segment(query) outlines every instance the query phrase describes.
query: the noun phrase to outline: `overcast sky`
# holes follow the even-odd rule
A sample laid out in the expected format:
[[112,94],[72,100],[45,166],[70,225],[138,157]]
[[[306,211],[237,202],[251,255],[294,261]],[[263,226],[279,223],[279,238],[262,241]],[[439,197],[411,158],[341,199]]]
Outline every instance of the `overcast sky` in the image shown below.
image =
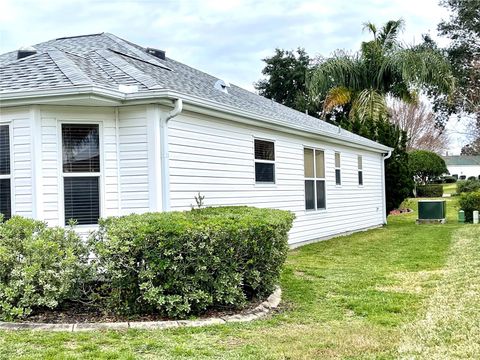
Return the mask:
[[[371,21],[379,25],[391,19],[403,18],[406,23],[406,29],[402,36],[404,43],[420,43],[422,34],[429,33],[436,39],[436,27],[442,18],[448,18],[448,12],[438,5],[438,0],[309,0],[301,1],[279,0],[275,1],[251,0],[196,1],[144,0],[127,1],[97,0],[0,0],[0,53],[59,37],[102,32],[109,32],[140,45],[166,50],[167,56],[253,91],[253,83],[261,78],[262,58],[271,55],[276,47],[287,49],[302,47],[312,56],[321,55],[327,56],[336,49],[357,50],[362,40],[368,39],[369,35],[362,32],[362,22]],[[457,153],[461,140],[455,139],[452,149]],[[453,124],[461,133],[461,125]]]

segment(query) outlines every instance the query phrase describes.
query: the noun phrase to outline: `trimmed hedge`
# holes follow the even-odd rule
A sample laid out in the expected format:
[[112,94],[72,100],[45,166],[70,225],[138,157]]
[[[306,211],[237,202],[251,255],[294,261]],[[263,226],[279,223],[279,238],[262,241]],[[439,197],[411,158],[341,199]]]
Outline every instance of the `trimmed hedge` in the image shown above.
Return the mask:
[[109,218],[101,220],[99,230],[91,235],[89,242],[96,259],[93,264],[102,274],[102,285],[92,297],[108,309],[125,314],[158,313],[173,317],[185,317],[191,314],[198,314],[212,307],[239,308],[252,298],[264,297],[271,293],[277,283],[288,251],[288,234],[295,216],[287,211],[246,207],[221,207],[200,209],[184,212],[152,213]]
[[36,308],[55,308],[65,300],[75,298],[79,284],[86,270],[88,251],[85,245],[73,230],[56,227],[52,228],[47,227],[45,223],[16,216],[4,222],[0,220],[0,319],[7,321],[27,316]]
[[480,180],[470,179],[472,180],[466,180],[458,181],[457,184],[457,193],[463,193],[472,192],[480,190]]
[[442,185],[434,184],[431,184],[427,185],[417,185],[416,190],[416,196],[419,197],[442,197],[443,195],[443,187]]
[[473,211],[476,210],[480,211],[480,191],[475,192],[465,193],[460,196],[459,203],[460,209],[464,210],[465,212],[465,221],[469,222],[473,222]]

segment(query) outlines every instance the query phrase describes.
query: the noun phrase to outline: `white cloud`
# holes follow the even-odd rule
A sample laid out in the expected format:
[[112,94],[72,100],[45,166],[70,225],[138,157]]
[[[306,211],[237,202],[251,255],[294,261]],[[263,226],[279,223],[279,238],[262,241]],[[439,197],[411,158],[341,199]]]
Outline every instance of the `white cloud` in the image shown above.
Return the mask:
[[0,0],[0,53],[59,37],[107,31],[141,45],[154,47],[167,50],[167,56],[251,90],[254,82],[260,78],[263,65],[261,59],[273,53],[275,47],[292,49],[303,46],[310,55],[328,55],[338,48],[356,50],[370,35],[361,31],[363,22],[371,21],[379,25],[391,19],[403,18],[407,23],[403,38],[406,43],[421,42],[421,34],[429,32],[435,39],[437,23],[449,13],[438,5],[438,0],[374,0],[364,1],[338,0],[334,1],[304,0],[178,0],[42,0]]

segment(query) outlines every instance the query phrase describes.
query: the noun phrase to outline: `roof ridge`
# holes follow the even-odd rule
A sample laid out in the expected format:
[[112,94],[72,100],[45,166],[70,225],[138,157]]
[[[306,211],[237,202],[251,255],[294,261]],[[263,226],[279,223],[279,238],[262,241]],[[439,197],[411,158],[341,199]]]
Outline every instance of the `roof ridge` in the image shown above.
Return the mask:
[[56,49],[51,49],[46,51],[48,55],[57,66],[64,75],[71,81],[73,85],[87,85],[92,83],[89,77],[70,59],[65,55],[63,51]]
[[157,83],[152,77],[146,74],[120,57],[116,55],[112,50],[102,50],[96,50],[95,52],[102,57],[107,61],[135,80],[146,86],[149,90],[159,89],[163,87]]
[[[145,52],[141,51],[131,43],[113,34],[109,33],[103,33],[104,36],[106,36],[121,46],[126,48],[137,56],[144,61],[149,61],[161,67],[165,67],[166,66],[159,62],[153,57]],[[142,48],[143,49],[144,48],[138,45],[136,45]]]

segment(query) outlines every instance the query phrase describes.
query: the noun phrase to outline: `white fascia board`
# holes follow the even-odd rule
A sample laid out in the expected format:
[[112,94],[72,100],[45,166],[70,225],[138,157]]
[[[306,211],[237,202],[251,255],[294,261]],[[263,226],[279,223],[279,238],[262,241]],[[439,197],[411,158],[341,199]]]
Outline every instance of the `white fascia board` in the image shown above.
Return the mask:
[[244,123],[296,134],[307,137],[314,138],[322,137],[332,143],[345,144],[352,147],[383,153],[393,150],[392,148],[373,142],[363,143],[342,133],[335,133],[293,124],[264,116],[206,99],[174,91],[160,90],[127,94],[119,91],[89,85],[85,86],[68,87],[51,90],[33,90],[0,92],[0,107],[15,106],[33,104],[46,104],[61,100],[73,100],[97,99],[104,102],[110,103],[111,106],[162,103],[169,99],[182,99],[189,110],[203,113],[218,117],[219,112],[225,118]]

